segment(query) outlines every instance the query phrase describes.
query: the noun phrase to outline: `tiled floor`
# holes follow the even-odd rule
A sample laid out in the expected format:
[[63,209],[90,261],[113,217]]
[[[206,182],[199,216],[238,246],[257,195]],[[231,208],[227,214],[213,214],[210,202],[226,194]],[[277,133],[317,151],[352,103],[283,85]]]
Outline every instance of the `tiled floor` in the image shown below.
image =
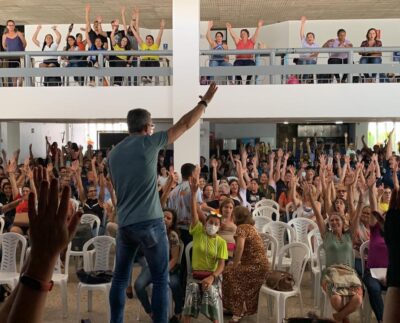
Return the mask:
[[[89,318],[92,323],[106,323],[106,310],[108,303],[103,292],[95,292],[93,295],[93,312],[87,312],[87,293],[84,293],[80,301],[81,305],[81,312],[79,318],[76,312],[77,292],[77,280],[76,275],[71,274],[68,286],[69,316],[65,319],[62,318],[62,310],[60,289],[56,287],[50,292],[46,306],[44,322],[49,323],[63,322],[68,323],[77,322],[82,318]],[[302,291],[305,309],[305,313],[312,311],[319,313],[319,309],[313,308],[313,301],[311,297],[311,292],[312,282],[310,273],[309,271],[304,274],[302,286]],[[136,322],[139,305],[138,299],[127,299],[125,311],[125,322]],[[296,316],[300,316],[300,304],[298,298],[290,298],[287,304],[287,317]],[[262,322],[276,322],[275,317],[270,317],[267,312],[266,301],[263,301],[262,318]],[[256,322],[256,315],[244,318],[241,322]],[[351,316],[351,322],[361,322],[358,312]],[[141,311],[142,315],[140,320],[144,322],[150,322],[150,319]],[[205,318],[200,316],[196,321],[205,322],[210,322]],[[70,273],[74,272],[74,266],[70,266]],[[231,318],[225,317],[226,322]]]

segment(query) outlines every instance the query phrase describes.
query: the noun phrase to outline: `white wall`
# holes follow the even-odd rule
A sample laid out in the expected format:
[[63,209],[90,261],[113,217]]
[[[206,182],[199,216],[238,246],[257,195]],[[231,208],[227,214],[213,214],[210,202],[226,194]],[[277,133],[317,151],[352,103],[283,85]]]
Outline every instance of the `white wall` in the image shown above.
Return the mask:
[[[19,141],[19,146],[21,150],[21,158],[28,156],[29,152],[29,144],[32,144],[33,155],[42,157],[46,156],[46,148],[45,137],[47,136],[51,143],[55,141],[61,146],[63,144],[65,145],[67,141],[66,134],[66,124],[62,123],[19,123],[20,136]],[[63,134],[64,136],[64,142],[62,142]]]
[[216,123],[215,126],[215,135],[217,139],[243,138],[256,137],[256,138],[263,137],[276,137],[276,124],[268,123],[239,123],[235,124],[227,123]]

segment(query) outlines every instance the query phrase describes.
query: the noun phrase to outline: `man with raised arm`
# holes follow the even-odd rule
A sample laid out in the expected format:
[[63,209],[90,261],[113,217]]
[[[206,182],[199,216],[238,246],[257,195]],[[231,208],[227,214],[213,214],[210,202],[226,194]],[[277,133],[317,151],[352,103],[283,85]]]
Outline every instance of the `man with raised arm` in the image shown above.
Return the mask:
[[217,90],[216,84],[212,83],[206,93],[198,104],[167,131],[158,132],[153,135],[154,127],[150,113],[143,109],[136,109],[129,111],[127,118],[128,128],[130,135],[115,147],[111,152],[109,158],[109,166],[110,174],[116,193],[119,225],[117,237],[116,256],[116,265],[110,293],[111,323],[118,323],[123,322],[125,299],[125,290],[128,285],[129,277],[137,248],[140,246],[148,263],[152,277],[153,289],[151,305],[152,303],[153,322],[168,322],[168,243],[161,205],[157,189],[157,174],[156,169],[159,151],[166,145],[174,142],[196,123],[200,118]]

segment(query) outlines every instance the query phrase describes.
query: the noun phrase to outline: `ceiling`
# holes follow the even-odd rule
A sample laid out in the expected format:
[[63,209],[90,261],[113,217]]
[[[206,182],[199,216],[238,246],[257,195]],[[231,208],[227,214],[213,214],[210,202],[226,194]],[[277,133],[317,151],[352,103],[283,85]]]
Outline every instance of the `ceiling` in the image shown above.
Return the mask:
[[[201,20],[214,20],[215,27],[223,27],[228,20],[235,27],[255,27],[258,19],[264,19],[267,24],[290,20],[298,20],[301,15],[306,15],[309,20],[330,19],[361,19],[384,18],[400,18],[400,0],[395,0],[200,0],[201,6]],[[133,1],[121,0],[117,1],[111,0],[93,0],[89,1],[79,0],[23,0],[7,1],[3,0],[1,4],[0,20],[3,25],[7,19],[14,19],[19,24],[57,24],[84,23],[84,7],[88,1],[92,6],[92,16],[102,15],[106,22],[116,18],[120,18],[120,7],[124,5],[127,7],[127,18],[132,8]],[[134,4],[141,10],[141,23],[143,27],[155,29],[159,27],[159,23],[162,18],[166,19],[167,29],[172,27],[172,0],[135,0]]]

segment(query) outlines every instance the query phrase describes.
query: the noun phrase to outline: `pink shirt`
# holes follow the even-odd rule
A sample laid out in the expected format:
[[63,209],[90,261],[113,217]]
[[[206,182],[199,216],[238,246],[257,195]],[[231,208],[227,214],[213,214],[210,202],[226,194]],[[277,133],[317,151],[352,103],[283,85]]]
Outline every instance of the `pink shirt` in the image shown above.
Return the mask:
[[[255,43],[254,45],[253,41],[250,39],[249,38],[245,44],[241,38],[238,43],[236,45],[236,49],[240,50],[249,49],[254,49]],[[236,56],[236,59],[253,59],[253,55],[249,54],[242,54]]]
[[368,255],[368,259],[367,263],[366,268],[388,268],[388,253],[384,238],[381,233],[380,225],[377,222],[374,226],[370,227],[370,238]]

